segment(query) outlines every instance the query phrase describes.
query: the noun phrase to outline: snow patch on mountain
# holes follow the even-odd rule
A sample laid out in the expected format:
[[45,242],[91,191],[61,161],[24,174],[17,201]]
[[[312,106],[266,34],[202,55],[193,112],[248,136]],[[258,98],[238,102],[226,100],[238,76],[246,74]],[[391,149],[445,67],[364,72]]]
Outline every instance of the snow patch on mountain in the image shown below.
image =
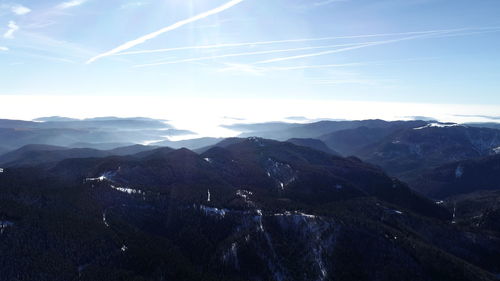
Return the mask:
[[233,242],[232,244],[231,242],[231,247],[224,252],[222,258],[223,263],[227,265],[232,265],[234,268],[239,269],[238,254],[238,244],[237,242]]
[[255,205],[253,201],[251,200],[251,196],[253,196],[253,192],[246,190],[240,189],[236,191],[236,196],[244,200],[248,208],[249,207],[254,207]]
[[297,172],[288,164],[279,162],[271,158],[267,158],[264,164],[265,166],[267,176],[274,179],[281,190],[283,190],[290,184],[294,182],[297,178]]
[[130,195],[135,194],[145,194],[144,192],[138,189],[129,188],[125,187],[120,187],[112,185],[110,185],[111,188],[120,192],[130,194]]
[[10,221],[4,220],[5,221],[0,221],[0,234],[3,234],[6,229],[13,226],[14,224],[14,223]]
[[226,209],[221,209],[213,207],[209,207],[204,205],[200,205],[199,208],[205,215],[213,216],[221,218],[223,218],[227,215],[225,214],[229,211]]
[[458,165],[455,170],[455,178],[460,179],[463,175],[464,171],[464,167],[462,165]]

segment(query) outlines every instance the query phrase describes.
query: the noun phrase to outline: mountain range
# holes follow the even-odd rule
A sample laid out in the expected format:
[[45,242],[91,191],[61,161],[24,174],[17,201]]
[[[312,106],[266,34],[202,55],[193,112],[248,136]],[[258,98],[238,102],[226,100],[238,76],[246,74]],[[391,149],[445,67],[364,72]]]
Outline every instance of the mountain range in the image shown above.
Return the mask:
[[[5,148],[0,160],[0,250],[0,280],[315,280],[498,280],[500,276],[500,180],[498,171],[500,167],[498,131],[494,128],[427,121],[398,121],[367,120],[363,121],[324,121],[308,124],[288,124],[282,123],[237,125],[245,130],[240,137],[223,139],[207,138],[182,141],[173,147],[155,144],[150,146],[135,145],[109,149],[63,146],[38,143],[21,146],[15,149]],[[41,122],[82,122],[59,117],[37,120]]]
[[34,121],[28,121],[0,119],[0,151],[13,150],[26,145],[38,144],[73,147],[86,148],[111,149],[116,147],[130,145],[138,143],[153,142],[164,140],[168,136],[175,136],[190,135],[195,134],[190,131],[175,128],[167,123],[167,121],[145,118],[120,118],[114,117],[96,118],[79,120],[60,117],[50,117],[48,118],[41,118]]

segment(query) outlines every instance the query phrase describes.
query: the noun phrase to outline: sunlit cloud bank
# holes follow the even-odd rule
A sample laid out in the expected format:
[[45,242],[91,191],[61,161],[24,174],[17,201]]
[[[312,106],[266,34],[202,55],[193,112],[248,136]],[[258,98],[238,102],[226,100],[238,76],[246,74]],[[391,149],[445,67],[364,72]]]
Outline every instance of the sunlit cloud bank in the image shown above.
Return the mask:
[[[354,120],[361,119],[409,120],[414,116],[430,116],[444,122],[477,122],[492,121],[484,116],[496,116],[500,110],[500,106],[484,105],[471,105],[408,103],[356,101],[282,99],[171,99],[163,97],[127,96],[120,97],[112,96],[97,97],[81,96],[70,97],[58,96],[0,96],[0,118],[20,119],[29,120],[42,116],[51,116],[56,115],[77,118],[86,118],[100,116],[113,116],[124,117],[139,116],[170,120],[175,127],[195,131],[201,136],[225,137],[234,136],[239,133],[218,126],[241,122],[250,123],[256,122],[279,121],[291,122],[289,116],[305,116],[303,120],[336,119]],[[228,118],[227,116],[237,116],[245,121]]]

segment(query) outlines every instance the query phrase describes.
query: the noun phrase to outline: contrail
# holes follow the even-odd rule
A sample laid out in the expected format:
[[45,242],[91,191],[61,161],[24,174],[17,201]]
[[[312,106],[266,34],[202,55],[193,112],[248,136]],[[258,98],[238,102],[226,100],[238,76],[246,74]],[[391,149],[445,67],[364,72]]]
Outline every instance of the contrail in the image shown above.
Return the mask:
[[347,63],[343,64],[333,64],[313,65],[296,66],[288,67],[272,67],[271,70],[298,70],[307,69],[326,68],[340,67],[359,66],[367,64],[365,63]]
[[[375,41],[330,45],[283,49],[262,51],[247,52],[210,56],[190,58],[178,60],[165,61],[161,61],[153,63],[135,65],[136,68],[172,64],[200,61],[214,59],[234,57],[268,54],[286,52],[300,51],[327,48],[344,47],[346,48],[331,50],[315,53],[293,56],[270,59],[253,63],[254,64],[264,64],[296,59],[318,56],[342,52],[379,45],[380,45],[421,38],[436,38],[474,34],[473,32],[465,33],[455,33],[453,32],[468,30],[488,30],[483,32],[488,32],[499,31],[492,28],[483,28],[479,29],[469,28],[463,28],[459,29],[455,29],[414,32],[404,33],[407,34],[414,34],[414,36],[400,38],[388,40]],[[198,48],[204,46],[194,46],[188,48]],[[284,42],[282,41],[266,41],[269,42]],[[251,43],[236,43],[239,44],[253,44]],[[205,47],[212,46],[217,46],[215,45],[208,45]],[[236,44],[227,44],[231,46]],[[296,39],[300,41],[304,39]]]
[[[251,64],[245,65],[242,66],[255,70],[255,72],[260,72],[279,71],[300,70],[309,69],[330,68],[345,67],[365,65],[367,63],[347,63],[343,64],[333,64],[311,65],[307,65],[287,67],[258,67]],[[239,65],[229,65],[228,67],[218,70],[220,72],[224,72],[231,71],[237,69]]]
[[[469,28],[453,29],[431,32],[426,33],[424,34],[407,37],[397,39],[385,40],[383,41],[369,42],[363,45],[355,46],[339,49],[315,53],[309,54],[286,57],[278,58],[256,62],[255,64],[264,64],[277,62],[298,59],[325,55],[369,47],[379,45],[383,45],[403,41],[411,40],[421,38],[441,38],[458,36],[462,36],[486,33],[495,32],[499,31],[500,27],[484,27],[482,28]],[[455,33],[458,31],[469,31],[471,32]]]
[[326,51],[315,53],[301,55],[285,57],[277,58],[261,61],[254,63],[255,64],[265,64],[278,62],[298,59],[312,57],[325,55],[343,52],[358,49],[374,46],[381,45],[416,39],[419,38],[423,38],[429,36],[429,34],[423,34],[425,35],[420,35],[407,37],[396,39],[380,41],[372,42],[344,48]]
[[466,28],[461,28],[459,29],[431,30],[425,31],[404,32],[396,33],[388,33],[370,34],[360,35],[338,36],[326,37],[312,38],[290,39],[282,40],[264,41],[250,42],[234,43],[218,44],[195,46],[186,46],[180,47],[168,48],[149,50],[144,50],[124,52],[117,53],[113,54],[114,56],[131,55],[142,54],[159,53],[177,51],[196,49],[209,49],[220,48],[235,47],[265,45],[284,43],[293,43],[306,42],[323,41],[339,39],[353,39],[377,37],[396,36],[409,35],[430,34],[442,32],[453,32],[470,30]]
[[175,23],[171,25],[152,33],[146,35],[134,40],[128,42],[116,48],[104,53],[98,55],[88,60],[86,63],[89,64],[101,58],[113,55],[119,52],[124,51],[140,44],[141,44],[162,34],[179,28],[183,26],[221,12],[230,8],[244,1],[245,0],[233,0],[223,5],[216,8],[181,21]]
[[182,63],[189,62],[201,61],[206,60],[223,58],[245,56],[268,54],[286,52],[290,52],[308,50],[328,48],[339,47],[352,46],[356,46],[376,43],[377,41],[373,42],[363,43],[352,43],[344,44],[330,45],[307,47],[296,48],[284,49],[272,50],[262,51],[248,52],[227,54],[221,55],[200,57],[184,59],[180,60],[168,61],[162,61],[154,63],[142,64],[134,66],[135,68],[161,65]]

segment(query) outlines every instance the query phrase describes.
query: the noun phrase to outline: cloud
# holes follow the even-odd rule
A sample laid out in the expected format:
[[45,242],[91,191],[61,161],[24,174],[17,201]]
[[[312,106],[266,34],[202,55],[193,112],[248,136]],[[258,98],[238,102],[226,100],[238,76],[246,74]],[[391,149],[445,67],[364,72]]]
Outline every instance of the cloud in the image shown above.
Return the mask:
[[437,121],[435,122],[439,121],[437,119],[433,117],[423,116],[403,116],[403,118],[417,121]]
[[476,118],[481,118],[493,120],[500,120],[500,116],[486,115],[471,115],[457,114],[453,116],[459,117]]
[[7,39],[12,39],[14,38],[14,34],[19,28],[14,21],[10,21],[8,24],[8,30],[4,33],[3,37]]
[[17,15],[25,15],[31,12],[31,9],[28,8],[24,6],[20,5],[15,5],[17,6],[13,6],[11,9],[12,12]]
[[0,46],[0,52],[4,52],[9,51],[9,48],[4,46]]
[[160,35],[165,33],[179,28],[190,23],[194,22],[219,13],[224,11],[244,1],[245,0],[233,0],[214,9],[202,13],[187,19],[177,22],[171,25],[157,31],[128,42],[113,49],[107,52],[98,55],[88,60],[87,64],[94,62],[101,58],[107,57],[120,52],[141,44],[147,41],[155,38]]
[[247,119],[244,118],[236,117],[228,116],[224,116],[223,119],[230,120],[243,121]]
[[82,5],[83,4],[88,1],[86,0],[70,0],[72,1],[63,2],[56,6],[57,9],[66,9]]

